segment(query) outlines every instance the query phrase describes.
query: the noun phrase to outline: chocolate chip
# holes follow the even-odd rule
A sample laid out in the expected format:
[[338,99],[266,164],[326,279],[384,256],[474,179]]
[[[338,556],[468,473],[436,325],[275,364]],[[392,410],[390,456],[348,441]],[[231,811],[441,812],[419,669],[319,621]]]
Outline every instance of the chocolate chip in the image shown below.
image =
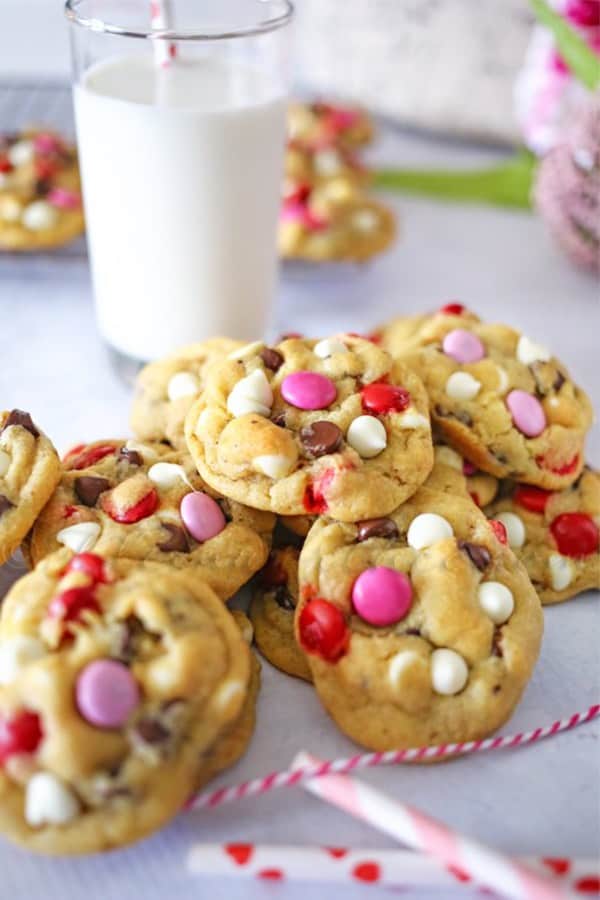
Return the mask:
[[272,422],[279,427],[286,427],[285,413],[282,411],[272,416],[271,419]]
[[169,732],[157,719],[149,718],[139,720],[135,727],[135,732],[145,743],[152,744],[160,743],[166,740],[169,736]]
[[75,479],[74,484],[74,490],[79,500],[87,507],[94,507],[99,497],[102,493],[110,488],[110,482],[106,478],[91,476],[82,476]]
[[387,538],[390,539],[396,538],[400,535],[396,524],[392,519],[385,517],[370,519],[357,523],[358,530],[356,539],[358,543],[373,537]]
[[407,629],[404,633],[405,635],[410,636],[416,636],[420,637],[421,633],[420,629],[412,627],[414,628],[412,628]]
[[279,607],[287,611],[295,611],[295,605],[291,596],[285,585],[281,585],[276,588],[274,598]]
[[492,643],[492,655],[498,657],[503,657],[503,652],[501,644],[502,638],[502,632],[500,628],[496,627],[493,634]]
[[261,350],[260,356],[266,368],[269,369],[276,373],[284,362],[284,356],[276,350],[270,347],[266,347]]
[[473,421],[469,413],[463,410],[451,411],[447,409],[439,404],[437,404],[434,409],[435,414],[441,418],[453,418],[459,421],[468,427],[472,426]]
[[465,552],[471,561],[479,571],[484,571],[489,565],[491,561],[491,555],[485,546],[461,540],[457,542],[460,549]]
[[143,465],[143,459],[141,455],[138,451],[123,446],[119,451],[118,459],[127,461],[131,465],[139,466]]
[[492,691],[495,694],[499,693],[501,690],[501,685],[497,684],[493,686]]
[[308,456],[314,458],[336,452],[340,447],[343,441],[343,436],[341,430],[333,423],[325,420],[321,420],[313,423],[301,429],[299,436],[305,451]]
[[6,512],[12,508],[14,508],[14,504],[4,495],[0,493],[0,517]]
[[28,413],[18,409],[13,409],[9,414],[2,428],[2,434],[9,426],[20,426],[26,430],[35,438],[39,438],[39,432]]
[[558,392],[565,383],[566,379],[562,372],[558,371],[554,382],[552,386],[555,392]]
[[134,615],[130,615],[122,623],[123,634],[119,649],[119,655],[126,659],[130,659],[134,654],[136,645],[139,638],[145,631],[144,627],[140,619]]
[[161,523],[163,529],[170,535],[165,541],[157,544],[158,549],[164,552],[179,552],[188,553],[190,549],[188,538],[183,528],[174,524],[166,522]]
[[45,197],[49,192],[51,188],[51,184],[49,180],[41,178],[36,181],[35,186],[35,193],[37,197]]

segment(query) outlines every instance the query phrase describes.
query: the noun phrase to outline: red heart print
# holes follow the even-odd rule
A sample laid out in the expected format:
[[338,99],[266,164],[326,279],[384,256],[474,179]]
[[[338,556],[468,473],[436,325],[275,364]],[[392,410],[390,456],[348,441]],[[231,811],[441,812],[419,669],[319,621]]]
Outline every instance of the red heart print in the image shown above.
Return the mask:
[[226,853],[232,857],[238,865],[243,866],[248,862],[253,852],[253,845],[249,844],[243,844],[226,844],[225,849]]
[[543,858],[543,863],[557,875],[564,875],[570,870],[570,862],[568,859],[558,858]]
[[258,872],[257,876],[262,879],[276,881],[283,880],[284,876],[282,871],[279,869],[265,869]]
[[467,883],[471,880],[471,876],[465,871],[456,866],[452,865],[448,865],[447,868],[448,872],[452,874],[458,881]]
[[333,858],[338,859],[343,857],[347,855],[347,849],[334,847],[324,847],[325,851],[330,854]]
[[600,878],[596,876],[588,876],[580,879],[575,883],[575,888],[577,892],[589,895],[596,895],[600,894]]
[[353,868],[352,873],[354,878],[360,881],[372,883],[378,881],[380,878],[380,868],[378,864],[373,862],[364,862],[358,864]]

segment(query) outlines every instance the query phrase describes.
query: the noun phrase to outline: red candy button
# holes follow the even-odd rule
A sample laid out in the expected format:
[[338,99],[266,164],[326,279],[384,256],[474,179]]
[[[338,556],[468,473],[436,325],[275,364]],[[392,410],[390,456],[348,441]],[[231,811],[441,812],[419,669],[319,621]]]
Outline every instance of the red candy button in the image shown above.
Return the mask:
[[518,485],[514,493],[513,498],[516,503],[528,510],[536,513],[543,514],[547,503],[553,493],[539,488],[526,485]]
[[569,557],[578,558],[593,554],[598,550],[600,539],[599,529],[591,517],[583,513],[572,512],[574,513],[564,513],[556,517],[550,525],[550,530],[561,554]]
[[[110,454],[115,454],[118,448],[112,445],[101,445],[85,449],[85,445],[79,445],[70,451],[65,457],[64,461],[69,469],[81,470],[94,464]],[[72,462],[70,460],[75,457]]]
[[22,753],[33,753],[37,748],[43,737],[39,716],[35,713],[23,710],[9,719],[0,718],[0,764],[4,763],[10,756]]
[[507,531],[503,523],[499,521],[494,519],[490,519],[489,524],[493,531],[496,537],[499,542],[505,545],[508,543]]
[[123,524],[130,524],[135,523],[151,515],[156,509],[159,502],[157,493],[153,488],[133,506],[123,510],[116,510],[107,504],[105,510],[113,520]]
[[466,310],[465,306],[459,303],[449,303],[439,308],[439,313],[450,315],[462,315]]
[[556,467],[554,467],[548,464],[544,456],[538,456],[535,460],[538,466],[559,475],[567,475],[575,472],[579,464],[579,456],[577,453],[571,460],[564,464]]
[[7,157],[0,157],[0,173],[5,174],[10,172],[13,170],[13,166]]
[[392,412],[402,412],[407,409],[410,404],[410,393],[404,388],[383,383],[375,382],[364,387],[361,392],[361,399],[363,410],[374,415],[381,415]]
[[93,553],[80,553],[72,558],[66,568],[65,572],[81,572],[90,576],[94,582],[105,583],[108,581],[105,570],[103,558]]
[[347,651],[350,639],[350,633],[343,614],[336,606],[321,598],[316,598],[306,603],[300,614],[299,625],[300,642],[306,651],[320,656],[326,661],[333,663],[338,661]]
[[52,599],[48,607],[48,615],[52,618],[62,620],[66,622],[71,621],[79,621],[82,613],[87,610],[95,612],[100,612],[100,607],[94,595],[94,590],[93,586],[83,586],[68,589],[57,595]]

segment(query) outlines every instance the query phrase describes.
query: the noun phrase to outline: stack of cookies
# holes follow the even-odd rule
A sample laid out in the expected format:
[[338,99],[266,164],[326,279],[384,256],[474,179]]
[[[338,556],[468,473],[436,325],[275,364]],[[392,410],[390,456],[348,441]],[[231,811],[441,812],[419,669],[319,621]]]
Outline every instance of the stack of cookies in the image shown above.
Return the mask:
[[[15,841],[48,854],[89,852],[127,844],[166,823],[198,787],[242,755],[253,732],[260,666],[249,648],[254,635],[259,651],[279,669],[311,682],[328,713],[341,730],[366,748],[387,749],[483,738],[507,721],[530,677],[541,646],[542,606],[598,585],[599,475],[584,466],[584,439],[591,420],[590,402],[548,350],[505,326],[485,324],[455,303],[434,314],[392,322],[369,339],[345,333],[316,341],[293,336],[271,345],[215,338],[151,364],[140,373],[131,416],[135,439],[106,439],[73,448],[60,463],[52,444],[27,413],[17,410],[0,415],[0,563],[20,545],[33,571],[16,582],[4,601],[0,621],[0,830]],[[229,611],[225,602],[256,575],[248,614]]]
[[285,158],[285,174],[279,231],[279,249],[281,257],[313,262],[364,261],[380,253],[389,246],[395,235],[394,216],[388,208],[371,197],[367,191],[372,177],[358,155],[358,151],[373,140],[373,126],[367,114],[357,109],[317,102],[308,104],[292,103],[288,113],[288,140]]

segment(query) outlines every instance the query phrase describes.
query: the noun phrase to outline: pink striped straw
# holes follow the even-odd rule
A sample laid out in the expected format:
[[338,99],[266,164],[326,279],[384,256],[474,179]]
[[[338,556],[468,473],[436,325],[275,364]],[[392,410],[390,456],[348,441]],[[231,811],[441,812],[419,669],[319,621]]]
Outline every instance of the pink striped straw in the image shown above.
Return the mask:
[[[568,889],[519,861],[511,859],[496,850],[457,832],[412,806],[396,801],[366,784],[349,776],[336,774],[314,779],[303,783],[304,789],[412,848],[425,854],[449,867],[464,872],[477,882],[512,900],[559,900],[570,895]],[[294,759],[295,766],[319,763],[317,759],[303,752]]]
[[332,760],[273,773],[232,786],[227,786],[201,793],[190,799],[186,807],[191,810],[215,807],[242,799],[267,793],[275,789],[293,786],[311,779],[335,773],[348,773],[355,770],[427,759],[439,759],[455,755],[462,755],[527,746],[596,719],[600,714],[600,704],[594,704],[586,711],[577,713],[546,726],[508,736],[475,741],[393,751],[360,754],[349,758]]
[[[173,22],[173,12],[171,0],[150,0],[150,13],[152,30],[158,32],[171,30]],[[168,67],[176,56],[176,45],[165,40],[157,39],[154,43],[155,62],[162,68]]]

